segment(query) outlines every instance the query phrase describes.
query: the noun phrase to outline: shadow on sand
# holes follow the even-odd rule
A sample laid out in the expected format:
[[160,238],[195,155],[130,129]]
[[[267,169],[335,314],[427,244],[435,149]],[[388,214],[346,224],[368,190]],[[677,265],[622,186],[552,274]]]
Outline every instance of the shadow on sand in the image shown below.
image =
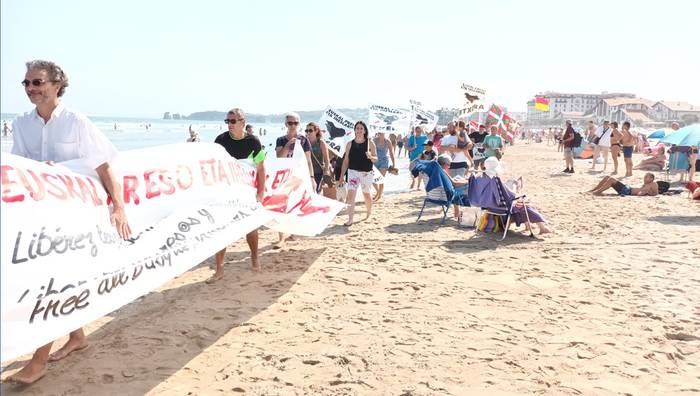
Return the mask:
[[[128,384],[129,393],[141,395],[147,393],[177,372],[232,329],[247,325],[247,332],[264,331],[248,321],[283,296],[326,249],[277,250],[270,254],[261,254],[260,259],[263,269],[261,273],[249,272],[249,252],[231,252],[226,255],[226,276],[212,285],[205,284],[204,280],[148,294],[110,314],[113,319],[88,336],[89,348],[75,353],[58,363],[50,363],[48,375],[29,387],[3,382],[0,394],[46,395],[50,394],[125,395],[122,385]],[[16,361],[4,367],[3,371],[22,367],[27,361]],[[209,266],[210,259],[194,268]]]
[[655,216],[648,218],[648,220],[670,225],[677,225],[696,226],[700,226],[700,216]]

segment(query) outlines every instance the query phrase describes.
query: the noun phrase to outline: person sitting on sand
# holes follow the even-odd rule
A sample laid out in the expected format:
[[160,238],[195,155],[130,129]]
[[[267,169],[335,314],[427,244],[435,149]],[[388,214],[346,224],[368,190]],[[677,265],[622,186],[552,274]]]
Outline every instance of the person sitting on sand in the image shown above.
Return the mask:
[[632,188],[612,177],[607,176],[603,178],[599,184],[591,190],[589,192],[595,195],[602,195],[603,192],[610,188],[614,189],[620,196],[654,196],[658,194],[658,185],[654,180],[654,175],[651,173],[646,173],[644,177],[644,184],[639,188]]
[[652,156],[641,161],[634,169],[640,170],[653,171],[660,171],[664,168],[666,160],[665,147],[661,146],[654,155],[653,153]]
[[686,184],[686,188],[689,190],[690,196],[692,200],[700,200],[700,183],[691,181]]

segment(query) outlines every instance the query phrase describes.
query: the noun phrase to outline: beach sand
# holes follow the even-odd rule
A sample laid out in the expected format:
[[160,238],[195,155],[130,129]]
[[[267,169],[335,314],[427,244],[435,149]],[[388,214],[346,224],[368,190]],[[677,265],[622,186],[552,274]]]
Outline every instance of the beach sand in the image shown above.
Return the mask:
[[[235,395],[521,395],[525,394],[598,395],[698,394],[700,390],[700,205],[688,201],[687,194],[653,197],[584,196],[602,174],[585,172],[591,164],[577,159],[577,174],[562,175],[563,161],[553,146],[521,144],[508,150],[504,159],[507,175],[524,176],[525,190],[549,220],[556,233],[532,240],[523,232],[511,232],[505,241],[497,243],[495,234],[481,235],[450,220],[441,227],[438,207],[431,207],[418,224],[415,220],[425,192],[397,193],[375,206],[374,218],[345,229],[346,216],[340,215],[321,236],[292,240],[280,251],[269,248],[277,235],[269,230],[261,233],[263,273],[250,272],[246,242],[240,240],[229,247],[225,279],[212,286],[203,283],[211,274],[208,261],[135,302],[87,326],[90,347],[50,366],[49,374],[33,386],[23,388],[3,383],[2,394],[51,395]],[[27,356],[4,365],[3,379],[26,361]],[[643,173],[638,171],[630,184],[639,186]],[[364,217],[364,206],[358,206],[357,219]]]

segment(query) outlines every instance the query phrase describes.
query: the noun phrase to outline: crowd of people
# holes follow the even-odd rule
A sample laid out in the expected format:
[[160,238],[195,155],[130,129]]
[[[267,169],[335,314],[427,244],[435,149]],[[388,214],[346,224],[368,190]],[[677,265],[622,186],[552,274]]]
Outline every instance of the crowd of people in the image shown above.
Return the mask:
[[[359,189],[363,194],[366,220],[372,216],[373,204],[383,197],[383,186],[375,182],[374,167],[384,176],[397,173],[396,159],[408,156],[410,171],[423,163],[435,161],[453,188],[465,190],[472,172],[491,179],[501,176],[500,160],[505,155],[506,144],[497,126],[478,125],[478,129],[469,133],[465,121],[449,122],[445,128],[435,129],[426,134],[423,125],[415,125],[407,136],[379,132],[372,138],[364,121],[357,121],[354,126],[354,138],[346,144],[342,158],[336,155],[324,141],[324,132],[316,122],[308,122],[300,134],[301,118],[296,112],[285,115],[286,134],[276,139],[274,156],[287,159],[300,154],[308,167],[312,189],[329,198],[342,200],[348,205],[346,227],[355,223],[355,200]],[[37,60],[26,63],[26,74],[22,84],[34,108],[32,112],[17,118],[14,125],[12,154],[49,163],[81,158],[95,169],[106,190],[113,199],[110,219],[121,238],[128,239],[131,233],[117,181],[110,165],[118,151],[103,133],[85,115],[64,106],[60,99],[69,85],[67,76],[59,66],[50,61]],[[608,154],[612,155],[614,176],[618,171],[618,154],[623,153],[626,177],[632,176],[634,169],[657,171],[663,169],[665,157],[663,149],[633,167],[632,160],[636,139],[630,132],[630,122],[624,122],[620,131],[617,123],[605,121],[601,127],[588,126],[586,136],[595,146],[591,170],[595,169],[598,155],[604,155],[603,171],[606,171]],[[257,170],[256,200],[262,202],[265,191],[265,161],[268,154],[246,121],[243,109],[234,108],[227,112],[224,122],[228,129],[216,137],[214,142],[222,146],[232,158],[252,160]],[[37,349],[30,361],[9,379],[26,384],[34,383],[46,373],[47,362],[64,358],[72,352],[87,347],[84,331],[78,329],[70,333],[69,342],[50,356],[51,342]],[[634,188],[610,176],[605,176],[590,192],[597,195],[611,188],[620,195],[654,196],[660,192],[653,173],[646,173],[642,187]],[[575,131],[571,122],[567,120],[566,127],[557,131],[550,129],[546,136],[547,142],[556,141],[564,153],[567,173],[574,173],[574,151],[579,133]],[[552,231],[544,218],[531,203],[516,196],[520,191],[505,183],[507,196],[514,200],[514,209],[527,216],[528,222],[537,225],[542,234]],[[254,230],[245,236],[251,253],[251,269],[257,272],[261,269],[258,258],[258,231]],[[700,185],[692,181],[698,147],[691,147],[688,154],[693,167],[688,177],[688,188],[694,199],[700,199]],[[217,282],[224,277],[224,250],[215,253],[215,271],[207,283]],[[428,184],[429,175],[423,174],[416,177],[411,174],[410,189]],[[445,190],[433,189],[427,194],[435,198],[445,198]],[[188,143],[202,140],[190,125]],[[459,221],[461,214],[460,204],[453,204],[453,219]],[[275,247],[280,248],[290,236],[281,233]],[[529,140],[540,135],[528,130],[520,134]],[[73,144],[56,144],[64,141],[77,142]],[[339,189],[345,190],[344,196],[339,196]]]
[[[595,173],[598,160],[602,157],[603,167],[602,172],[606,172],[609,156],[612,160],[613,169],[609,176],[605,176],[590,192],[599,196],[606,190],[613,189],[621,196],[631,195],[636,196],[653,196],[660,193],[659,184],[654,174],[649,172],[659,172],[668,168],[666,151],[666,147],[660,144],[635,166],[633,162],[633,153],[641,151],[647,139],[640,139],[631,132],[631,123],[627,121],[623,122],[620,129],[618,122],[611,122],[604,120],[601,126],[597,128],[591,120],[586,128],[586,139],[582,142],[592,146],[592,154],[590,171]],[[566,166],[563,173],[574,173],[574,149],[581,147],[583,136],[573,128],[572,121],[566,120],[566,126],[559,142],[564,147],[564,158]],[[680,146],[672,145],[669,151],[680,153],[685,156],[688,163],[687,169],[681,172],[681,182],[687,181],[686,186],[690,193],[694,195],[697,187],[693,180],[695,175],[698,156],[698,146]],[[644,176],[644,184],[638,188],[630,187],[621,180],[611,177],[618,174],[620,165],[619,157],[623,158],[625,170],[622,179],[633,176],[634,170],[642,170],[648,172]],[[672,125],[672,130],[677,130],[681,127],[675,121]]]

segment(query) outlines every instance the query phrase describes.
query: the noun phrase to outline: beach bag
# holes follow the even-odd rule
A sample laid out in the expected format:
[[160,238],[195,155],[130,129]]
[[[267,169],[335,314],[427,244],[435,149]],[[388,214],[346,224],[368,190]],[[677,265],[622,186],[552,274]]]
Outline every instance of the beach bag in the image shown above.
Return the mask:
[[460,226],[465,227],[473,228],[477,227],[480,217],[479,215],[481,211],[479,208],[468,207],[461,210],[459,217],[458,222]]
[[606,129],[605,129],[601,135],[601,137],[595,137],[593,140],[593,144],[598,145],[600,141],[600,139],[606,134],[609,129],[610,128]]
[[327,188],[331,188],[335,187],[336,183],[333,177],[333,176],[324,174],[322,177],[322,185]]
[[502,221],[500,216],[487,213],[483,213],[478,223],[477,229],[482,232],[487,233],[499,232],[503,230],[503,226]]
[[669,191],[670,185],[668,182],[664,181],[657,181],[658,189],[659,194],[663,194]]

